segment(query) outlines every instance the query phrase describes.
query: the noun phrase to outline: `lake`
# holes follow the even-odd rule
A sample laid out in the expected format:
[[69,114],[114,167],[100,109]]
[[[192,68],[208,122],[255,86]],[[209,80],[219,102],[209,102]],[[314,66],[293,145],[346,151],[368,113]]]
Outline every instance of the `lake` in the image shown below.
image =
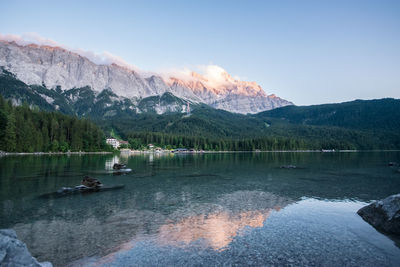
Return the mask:
[[[96,155],[8,156],[0,158],[0,228],[12,228],[39,261],[50,261],[56,266],[141,266],[224,265],[361,266],[400,266],[399,239],[381,234],[355,214],[357,210],[372,201],[400,192],[400,173],[397,167],[389,167],[387,162],[400,162],[400,152],[299,153],[267,153],[225,153],[185,155],[172,155],[148,154],[125,157],[113,155]],[[120,190],[55,197],[39,197],[45,194],[54,192],[62,187],[78,185],[84,175],[95,177],[106,185],[125,184],[124,188]],[[113,175],[110,170],[114,162],[126,163],[133,171],[125,175]],[[283,165],[297,165],[296,169],[279,168]]]

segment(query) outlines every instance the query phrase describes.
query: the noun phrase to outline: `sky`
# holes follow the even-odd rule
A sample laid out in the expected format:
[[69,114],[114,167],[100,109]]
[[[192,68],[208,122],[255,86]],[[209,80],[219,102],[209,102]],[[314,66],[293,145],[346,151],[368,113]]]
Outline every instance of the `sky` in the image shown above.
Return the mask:
[[376,0],[339,0],[331,1],[283,0],[269,1],[265,0],[193,1],[133,1],[83,1],[40,1],[0,0],[0,35],[32,35],[47,38],[72,49],[88,51],[101,55],[113,55],[145,71],[165,72],[187,68],[195,69],[200,66],[213,65],[220,66],[233,76],[248,81],[257,81],[268,94],[275,94],[298,105],[307,105],[389,97],[400,98],[400,1]]

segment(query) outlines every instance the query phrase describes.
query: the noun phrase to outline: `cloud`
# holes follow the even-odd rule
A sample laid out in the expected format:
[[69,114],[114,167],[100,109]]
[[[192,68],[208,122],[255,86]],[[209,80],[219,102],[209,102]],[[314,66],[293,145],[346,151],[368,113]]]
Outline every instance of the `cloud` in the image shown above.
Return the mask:
[[221,67],[217,65],[199,65],[198,68],[201,74],[209,80],[217,84],[226,83],[227,79],[232,78],[227,72],[226,70]]
[[103,51],[102,53],[96,53],[92,51],[87,51],[82,49],[76,48],[71,48],[65,45],[59,43],[53,40],[43,37],[38,34],[33,32],[23,33],[22,35],[6,34],[0,34],[0,40],[12,42],[13,41],[20,45],[24,45],[35,44],[41,46],[46,46],[59,47],[73,52],[87,58],[96,64],[109,65],[113,64],[113,63],[138,72],[141,70],[134,65],[130,64],[125,61],[120,57],[113,54],[107,51]]
[[237,76],[233,77],[227,73],[225,69],[217,65],[213,64],[207,65],[198,65],[190,67],[186,67],[181,69],[175,69],[163,70],[160,72],[162,77],[165,79],[169,79],[170,77],[180,79],[186,81],[197,81],[201,82],[210,86],[216,87],[225,85],[229,83],[233,83],[236,79],[238,81],[241,79]]
[[20,45],[24,45],[35,44],[41,46],[59,47],[75,53],[87,58],[96,64],[107,65],[116,64],[134,71],[138,72],[145,77],[153,75],[160,75],[166,80],[172,77],[187,81],[200,81],[210,86],[218,87],[234,81],[235,80],[240,80],[240,78],[236,76],[232,77],[226,72],[226,70],[219,66],[214,64],[202,65],[196,65],[191,67],[187,67],[179,69],[173,68],[175,69],[162,70],[158,73],[152,72],[147,72],[140,69],[136,66],[128,63],[122,58],[107,51],[105,51],[98,53],[77,48],[71,48],[48,38],[43,37],[37,33],[33,32],[25,33],[20,35],[10,34],[0,34],[0,40],[9,41],[9,42],[13,41]]
[[31,44],[44,45],[58,47],[63,47],[62,45],[50,39],[46,38],[43,37],[38,34],[33,32],[28,32],[30,33],[25,33],[21,35],[8,34],[4,34],[4,35],[0,33],[0,40],[9,41],[13,41],[20,45],[26,45]]

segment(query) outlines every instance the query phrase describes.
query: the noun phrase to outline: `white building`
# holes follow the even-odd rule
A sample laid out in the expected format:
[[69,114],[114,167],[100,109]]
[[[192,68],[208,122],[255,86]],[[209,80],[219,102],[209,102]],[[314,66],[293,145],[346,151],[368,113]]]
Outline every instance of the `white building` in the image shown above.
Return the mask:
[[120,144],[119,140],[118,140],[114,138],[107,138],[106,141],[106,143],[111,145],[115,148],[113,149],[119,149],[117,148],[121,145]]

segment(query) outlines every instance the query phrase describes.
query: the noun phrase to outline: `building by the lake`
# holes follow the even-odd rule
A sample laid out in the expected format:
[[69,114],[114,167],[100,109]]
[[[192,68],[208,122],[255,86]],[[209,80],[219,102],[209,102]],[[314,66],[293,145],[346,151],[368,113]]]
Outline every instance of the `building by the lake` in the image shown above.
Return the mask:
[[[113,149],[118,149],[120,147],[121,143],[121,142],[120,140],[113,138],[107,138],[106,141],[106,143],[113,146],[115,148]],[[126,141],[122,141],[123,142],[124,142]]]

